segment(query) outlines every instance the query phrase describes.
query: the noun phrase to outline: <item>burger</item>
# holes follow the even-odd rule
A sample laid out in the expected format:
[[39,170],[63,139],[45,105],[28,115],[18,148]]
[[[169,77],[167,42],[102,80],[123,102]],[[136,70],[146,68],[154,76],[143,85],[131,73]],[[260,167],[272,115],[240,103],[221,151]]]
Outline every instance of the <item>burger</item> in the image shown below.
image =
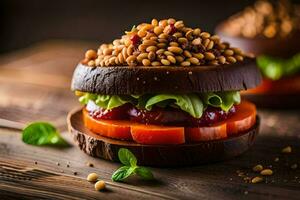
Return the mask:
[[192,165],[227,159],[239,155],[247,150],[253,143],[258,132],[259,122],[254,104],[240,99],[240,91],[255,87],[260,83],[261,77],[254,60],[237,48],[232,47],[227,43],[222,42],[217,35],[213,35],[198,28],[190,28],[185,26],[183,22],[171,18],[158,21],[154,19],[149,23],[142,23],[128,31],[120,38],[108,44],[103,44],[96,50],[89,50],[85,52],[85,57],[77,66],[74,72],[71,87],[84,107],[71,111],[68,117],[69,129],[77,145],[85,152],[90,155],[118,162],[118,149],[125,148],[131,150],[136,156],[140,164],[154,166],[175,166]]
[[283,108],[296,107],[300,99],[300,9],[300,5],[294,5],[286,0],[274,1],[260,0],[255,2],[253,6],[249,6],[240,12],[230,17],[218,25],[215,32],[225,40],[238,47],[257,56],[257,64],[260,69],[263,76],[263,81],[261,85],[254,89],[244,92],[245,97],[255,102],[258,106]]

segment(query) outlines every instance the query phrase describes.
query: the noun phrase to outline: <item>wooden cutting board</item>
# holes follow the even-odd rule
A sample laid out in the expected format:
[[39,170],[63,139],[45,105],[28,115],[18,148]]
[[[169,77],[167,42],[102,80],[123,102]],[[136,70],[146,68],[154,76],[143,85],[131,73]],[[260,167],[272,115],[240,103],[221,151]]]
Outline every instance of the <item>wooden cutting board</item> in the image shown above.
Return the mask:
[[[97,46],[93,44],[80,42],[48,41],[0,57],[0,199],[141,199],[283,199],[298,199],[300,194],[300,169],[291,170],[290,166],[296,163],[300,167],[300,120],[299,110],[258,110],[262,119],[260,133],[253,147],[243,155],[231,160],[193,167],[175,168],[151,168],[157,181],[149,182],[143,181],[134,176],[123,183],[116,183],[111,181],[110,177],[120,164],[88,156],[73,145],[71,136],[67,131],[66,121],[67,113],[74,107],[79,105],[76,98],[69,90],[71,76],[74,68],[86,49]],[[45,120],[54,123],[62,132],[62,136],[69,141],[72,147],[61,149],[46,147],[37,147],[24,144],[21,140],[21,129],[27,122]],[[258,176],[251,169],[256,163],[273,168],[274,175],[266,178],[266,183],[255,184],[245,183],[244,178]],[[89,172],[97,172],[103,180],[107,181],[107,190],[103,192],[94,191],[94,186],[85,180]],[[292,154],[282,154],[281,149],[290,144],[293,150]],[[94,167],[87,167],[86,162],[93,163]],[[278,157],[278,162],[273,161]],[[9,129],[4,127],[13,127]]]

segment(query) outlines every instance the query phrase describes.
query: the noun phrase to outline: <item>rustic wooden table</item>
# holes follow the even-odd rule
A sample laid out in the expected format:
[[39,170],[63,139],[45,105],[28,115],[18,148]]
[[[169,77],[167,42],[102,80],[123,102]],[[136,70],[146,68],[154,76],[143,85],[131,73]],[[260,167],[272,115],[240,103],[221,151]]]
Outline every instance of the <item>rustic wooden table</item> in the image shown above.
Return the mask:
[[[21,130],[24,124],[33,121],[51,121],[62,131],[63,137],[72,143],[66,129],[66,114],[72,108],[79,105],[75,96],[69,90],[71,75],[76,64],[87,48],[96,45],[87,43],[58,41],[49,41],[31,46],[33,47],[0,56],[0,199],[141,199],[279,199],[299,199],[300,193],[300,169],[291,169],[291,165],[296,164],[300,165],[300,110],[283,111],[263,110],[258,111],[262,118],[262,125],[260,134],[253,148],[242,156],[229,161],[185,168],[152,168],[156,178],[154,182],[144,182],[134,176],[124,183],[115,183],[110,180],[112,172],[118,168],[120,164],[93,158],[86,155],[74,146],[69,148],[61,149],[46,147],[37,147],[24,144],[21,140]],[[244,178],[257,176],[250,170],[253,166],[260,163],[273,169],[274,175],[266,178],[265,183],[253,184],[245,182]],[[98,172],[103,180],[107,181],[107,190],[103,192],[95,192],[93,185],[84,180],[89,172]],[[292,154],[283,155],[280,150],[287,145],[291,146],[293,150]],[[94,163],[94,167],[87,166],[86,162]],[[273,161],[278,157],[278,162]]]

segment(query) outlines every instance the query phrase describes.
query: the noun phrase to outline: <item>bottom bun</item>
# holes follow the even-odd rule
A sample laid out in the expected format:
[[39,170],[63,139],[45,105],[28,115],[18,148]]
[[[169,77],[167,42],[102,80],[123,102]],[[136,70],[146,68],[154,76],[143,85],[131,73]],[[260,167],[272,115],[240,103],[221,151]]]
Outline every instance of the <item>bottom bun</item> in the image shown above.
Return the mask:
[[118,161],[118,150],[121,148],[126,148],[133,152],[137,159],[139,165],[147,166],[166,167],[189,166],[212,162],[220,161],[232,158],[241,154],[248,150],[253,144],[257,134],[258,134],[259,123],[259,119],[257,116],[256,124],[248,131],[232,137],[220,140],[211,141],[176,145],[144,145],[129,141],[116,140],[98,135],[90,131],[84,126],[82,116],[82,109],[75,109],[69,113],[67,120],[68,124],[68,128],[75,142],[79,147],[83,151],[89,155],[112,161]]

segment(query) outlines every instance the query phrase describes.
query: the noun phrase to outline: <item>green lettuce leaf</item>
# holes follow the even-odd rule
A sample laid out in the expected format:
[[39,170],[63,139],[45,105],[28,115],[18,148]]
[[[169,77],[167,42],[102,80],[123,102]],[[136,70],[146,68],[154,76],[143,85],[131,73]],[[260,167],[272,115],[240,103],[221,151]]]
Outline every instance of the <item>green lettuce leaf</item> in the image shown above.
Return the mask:
[[187,94],[183,95],[173,94],[160,94],[132,95],[124,95],[120,96],[116,95],[99,95],[91,94],[87,93],[80,97],[79,101],[84,104],[87,104],[89,100],[93,101],[102,108],[108,109],[112,109],[120,106],[127,103],[130,103],[141,109],[151,110],[153,106],[165,107],[169,106],[178,108],[188,113],[195,118],[199,118],[202,116],[203,112],[208,105],[220,108],[227,112],[234,104],[240,103],[240,93],[237,91],[233,91],[229,92],[212,93],[196,94]]
[[131,102],[129,98],[122,98],[121,96],[115,95],[100,95],[88,93],[85,93],[84,95],[79,98],[79,102],[83,104],[87,104],[89,100],[93,101],[99,106],[102,108],[109,109],[109,110],[127,103]]
[[153,96],[149,99],[148,100],[145,106],[145,109],[150,110],[151,110],[153,105],[159,104],[163,106],[167,105],[163,103],[168,102],[167,104],[171,104],[173,103],[178,106],[181,110],[185,111],[195,118],[200,118],[202,115],[204,107],[202,101],[198,95],[194,94],[182,95],[165,94],[161,94]]
[[234,104],[239,104],[241,100],[240,93],[237,91],[232,91],[228,92],[224,92],[216,93],[209,92],[211,93],[205,93],[201,95],[202,98],[205,104],[208,105],[215,107],[218,107],[227,112]]
[[264,76],[272,80],[277,80],[285,76],[291,75],[299,72],[300,70],[300,53],[299,53],[288,59],[282,59],[264,55],[257,57],[257,64],[261,70]]

